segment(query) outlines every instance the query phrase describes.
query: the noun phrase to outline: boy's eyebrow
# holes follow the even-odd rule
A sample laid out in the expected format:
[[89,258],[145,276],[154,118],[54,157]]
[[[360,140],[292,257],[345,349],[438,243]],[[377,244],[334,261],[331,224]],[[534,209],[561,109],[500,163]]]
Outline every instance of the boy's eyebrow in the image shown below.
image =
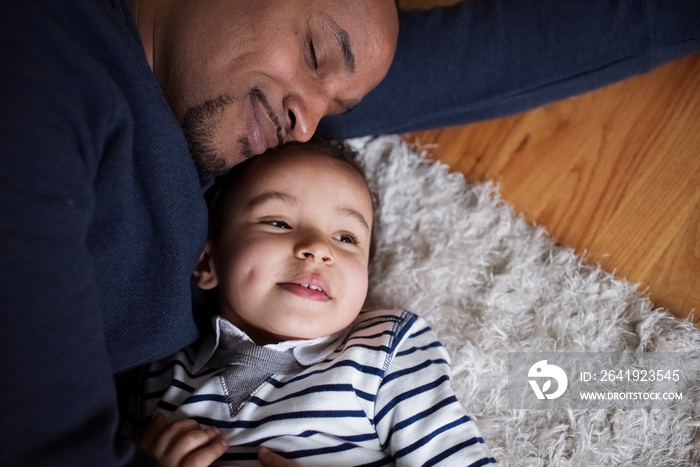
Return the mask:
[[343,208],[338,208],[338,212],[343,215],[351,217],[357,219],[368,232],[371,230],[367,221],[361,213],[354,209],[349,207],[341,207]]
[[247,204],[247,208],[250,209],[270,201],[276,200],[281,201],[289,205],[296,203],[297,199],[295,196],[289,194],[276,191],[268,191],[256,196],[250,200]]

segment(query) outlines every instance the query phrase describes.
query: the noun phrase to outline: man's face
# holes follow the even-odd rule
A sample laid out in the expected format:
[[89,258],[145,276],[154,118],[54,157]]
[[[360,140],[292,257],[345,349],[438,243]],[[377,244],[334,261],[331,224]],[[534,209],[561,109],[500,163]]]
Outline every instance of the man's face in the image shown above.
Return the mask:
[[257,157],[241,177],[240,183],[228,192],[219,211],[223,217],[221,226],[207,244],[204,256],[197,269],[198,284],[205,289],[218,286],[219,310],[221,315],[244,330],[259,344],[291,339],[310,339],[337,332],[351,323],[360,311],[367,293],[369,250],[371,241],[372,209],[370,194],[362,177],[347,163],[298,147],[286,148]]
[[184,0],[172,5],[160,29],[155,31],[153,70],[176,116],[183,126],[192,152],[201,169],[218,175],[245,159],[287,141],[306,141],[311,138],[322,116],[344,113],[352,108],[385,76],[393,57],[398,31],[397,10],[392,0]]

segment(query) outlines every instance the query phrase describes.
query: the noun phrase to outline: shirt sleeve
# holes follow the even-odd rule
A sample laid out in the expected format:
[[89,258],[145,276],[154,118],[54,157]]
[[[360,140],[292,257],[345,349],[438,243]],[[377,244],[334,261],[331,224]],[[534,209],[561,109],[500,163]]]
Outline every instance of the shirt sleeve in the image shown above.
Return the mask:
[[95,135],[87,126],[99,127],[98,114],[83,113],[86,102],[94,98],[89,89],[80,89],[79,75],[70,76],[71,65],[57,38],[66,33],[55,24],[40,25],[30,19],[42,13],[35,2],[20,2],[2,15],[0,49],[4,64],[0,69],[0,99],[3,105],[0,114],[0,241],[2,245],[0,295],[3,322],[0,326],[0,375],[0,430],[1,434],[0,466],[32,465],[36,467],[52,465],[158,465],[137,451],[132,443],[115,443],[118,414],[113,374],[104,336],[93,263],[87,242],[95,201],[93,181],[100,158],[94,157]]
[[516,113],[599,87],[648,70],[681,56],[700,51],[700,2],[694,0],[474,0],[447,7],[437,7],[427,11],[411,10],[401,12],[399,40],[394,61],[386,78],[348,115],[323,119],[320,130],[335,137],[353,137],[373,134],[396,133],[474,122]]
[[467,415],[454,393],[450,384],[449,358],[446,352],[424,320],[418,318],[408,331],[404,340],[399,346],[378,391],[376,403],[375,422],[378,435],[385,450],[395,461],[397,466],[407,465],[449,465],[478,466],[496,463],[485,444],[474,421]]

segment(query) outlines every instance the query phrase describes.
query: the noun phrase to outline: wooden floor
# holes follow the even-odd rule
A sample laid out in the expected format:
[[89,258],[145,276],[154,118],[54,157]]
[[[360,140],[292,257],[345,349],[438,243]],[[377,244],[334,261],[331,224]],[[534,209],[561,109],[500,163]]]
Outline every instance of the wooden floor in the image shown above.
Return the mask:
[[[498,181],[503,198],[531,221],[545,227],[554,239],[587,256],[589,264],[599,263],[603,268],[640,286],[658,307],[663,307],[679,317],[689,317],[700,326],[700,54],[669,63],[643,76],[634,77],[592,92],[514,116],[480,123],[404,135],[407,140],[438,146],[430,150],[432,155],[465,175],[469,182]],[[404,0],[402,6],[447,2]]]

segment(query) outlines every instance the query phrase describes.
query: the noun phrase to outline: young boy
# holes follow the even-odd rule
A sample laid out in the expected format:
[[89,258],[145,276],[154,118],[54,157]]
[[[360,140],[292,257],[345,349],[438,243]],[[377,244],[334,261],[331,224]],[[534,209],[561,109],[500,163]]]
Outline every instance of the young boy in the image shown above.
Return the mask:
[[[213,332],[201,343],[153,365],[146,375],[141,417],[163,412],[169,423],[190,418],[206,428],[202,443],[219,433],[228,446],[216,465],[257,465],[258,450],[264,446],[302,465],[483,465],[494,462],[473,421],[464,412],[450,387],[448,355],[426,323],[415,315],[403,310],[360,311],[367,293],[373,218],[372,196],[359,169],[346,160],[337,147],[320,144],[291,144],[242,163],[226,178],[211,203],[210,235],[194,275],[199,288],[216,290],[219,315],[212,319]],[[162,448],[151,450],[163,459],[166,454]],[[171,440],[174,451],[183,448]]]

